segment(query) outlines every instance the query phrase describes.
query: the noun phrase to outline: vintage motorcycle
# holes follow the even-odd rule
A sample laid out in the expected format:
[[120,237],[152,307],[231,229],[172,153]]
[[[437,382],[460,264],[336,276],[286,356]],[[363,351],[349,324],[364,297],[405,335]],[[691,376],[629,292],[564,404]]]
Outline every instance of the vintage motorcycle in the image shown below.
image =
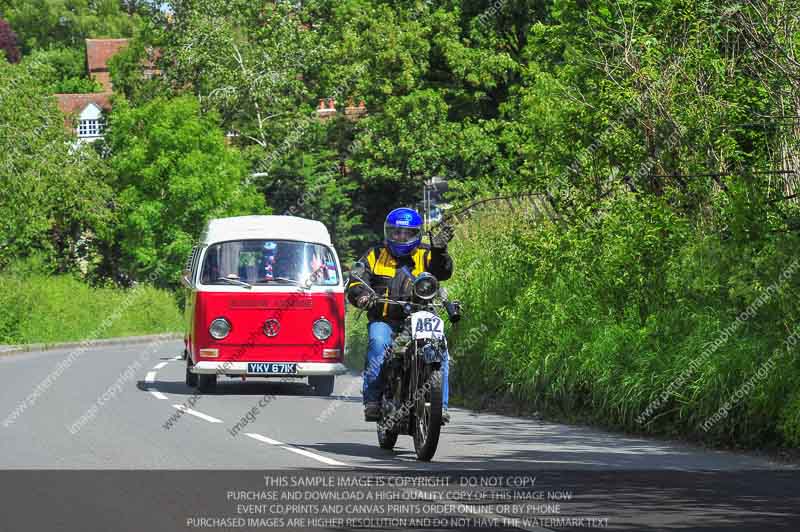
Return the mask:
[[[457,323],[462,315],[459,302],[449,300],[446,290],[439,286],[438,278],[427,272],[414,276],[406,270],[395,299],[382,298],[364,282],[364,286],[369,289],[374,303],[387,303],[401,306],[405,315],[404,323],[394,338],[390,350],[385,354],[380,372],[383,385],[380,404],[381,411],[377,427],[378,440],[381,448],[392,450],[400,434],[412,435],[418,460],[430,461],[436,452],[442,424],[442,396],[443,378],[441,365],[446,355],[447,346],[443,320],[437,313],[445,310],[451,323]],[[356,262],[351,269],[350,276],[361,282],[366,268],[362,262]]]

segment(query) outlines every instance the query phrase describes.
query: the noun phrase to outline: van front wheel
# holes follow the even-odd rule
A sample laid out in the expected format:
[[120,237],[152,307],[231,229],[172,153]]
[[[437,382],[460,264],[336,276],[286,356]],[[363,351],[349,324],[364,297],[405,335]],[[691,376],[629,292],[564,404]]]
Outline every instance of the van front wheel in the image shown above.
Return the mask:
[[210,393],[214,391],[216,387],[217,381],[217,374],[197,374],[198,380],[198,390],[203,393]]
[[185,378],[186,385],[192,388],[196,387],[198,384],[198,378],[197,374],[191,372],[191,366],[192,368],[191,359],[187,357],[186,369],[186,373]]
[[335,381],[335,376],[311,376],[309,379],[309,384],[315,388],[316,395],[321,396],[330,396],[333,392]]

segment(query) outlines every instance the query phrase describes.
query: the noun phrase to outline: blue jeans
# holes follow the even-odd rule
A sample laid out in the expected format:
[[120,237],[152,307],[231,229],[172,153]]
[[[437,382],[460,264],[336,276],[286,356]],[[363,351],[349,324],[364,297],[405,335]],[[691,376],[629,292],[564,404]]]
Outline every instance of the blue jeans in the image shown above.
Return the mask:
[[[385,322],[376,321],[368,324],[368,331],[369,339],[366,365],[363,377],[362,395],[365,402],[376,402],[380,400],[380,394],[383,384],[379,379],[379,375],[385,352],[392,344],[392,334],[398,329]],[[442,367],[442,396],[443,408],[447,408],[449,387],[448,379],[449,367],[449,356],[446,351]]]

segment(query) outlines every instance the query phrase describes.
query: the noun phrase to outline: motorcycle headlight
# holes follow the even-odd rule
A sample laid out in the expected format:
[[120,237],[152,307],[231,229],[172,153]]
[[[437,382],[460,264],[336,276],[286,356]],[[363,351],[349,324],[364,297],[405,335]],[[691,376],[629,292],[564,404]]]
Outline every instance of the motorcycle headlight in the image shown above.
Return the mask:
[[209,332],[212,337],[218,340],[225,339],[223,338],[227,337],[231,330],[231,324],[224,318],[217,318],[212,321],[209,327]]
[[433,298],[436,294],[438,290],[438,280],[431,274],[426,272],[419,275],[414,282],[413,288],[416,296],[421,299],[428,300]]
[[315,337],[319,340],[325,340],[331,336],[332,332],[332,326],[330,321],[325,318],[320,318],[314,322],[312,327],[312,331]]

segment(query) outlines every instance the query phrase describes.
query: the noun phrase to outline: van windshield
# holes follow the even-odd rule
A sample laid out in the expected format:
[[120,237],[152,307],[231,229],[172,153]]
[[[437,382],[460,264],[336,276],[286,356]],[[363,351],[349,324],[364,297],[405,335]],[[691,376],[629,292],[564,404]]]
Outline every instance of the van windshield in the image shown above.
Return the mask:
[[332,286],[338,284],[338,270],[335,257],[331,250],[324,245],[286,240],[243,240],[219,243],[211,245],[206,252],[201,273],[201,284],[229,284],[225,279],[240,281],[251,285],[284,284],[303,284],[309,279],[313,285]]

